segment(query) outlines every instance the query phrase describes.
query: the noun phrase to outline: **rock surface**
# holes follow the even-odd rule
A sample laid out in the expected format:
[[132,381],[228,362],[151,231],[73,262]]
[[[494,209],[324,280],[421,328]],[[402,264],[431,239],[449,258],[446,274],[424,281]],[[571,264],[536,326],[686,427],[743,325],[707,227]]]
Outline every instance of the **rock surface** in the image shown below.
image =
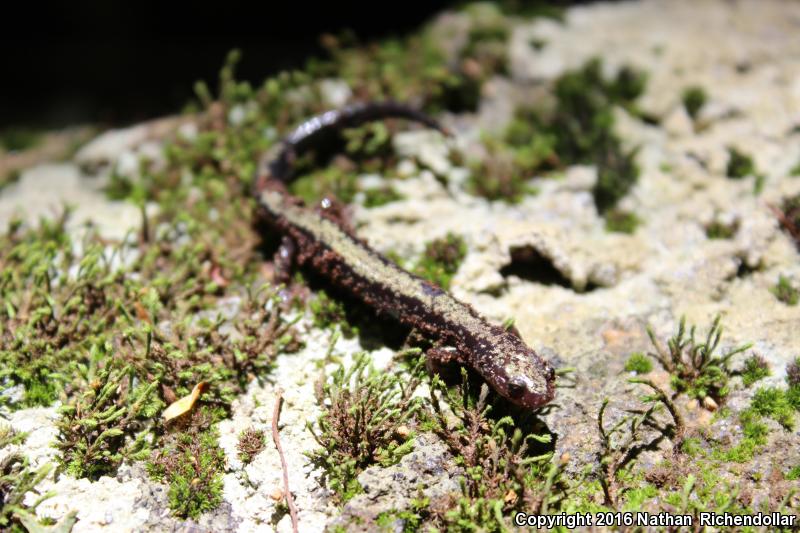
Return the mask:
[[[645,221],[633,235],[607,233],[589,194],[595,175],[593,167],[571,167],[563,179],[542,181],[539,194],[514,205],[493,203],[444,186],[437,176],[459,181],[466,171],[449,163],[447,140],[428,133],[399,134],[395,141],[411,177],[395,184],[405,199],[372,209],[356,208],[357,233],[378,249],[410,256],[421,251],[423,242],[455,231],[466,239],[469,254],[453,281],[452,292],[495,321],[512,317],[525,340],[560,366],[574,367],[570,386],[559,387],[556,405],[544,418],[557,440],[556,456],[570,457],[567,470],[574,473],[597,459],[596,412],[605,397],[615,411],[635,406],[643,391],[627,382],[623,367],[629,353],[650,349],[645,327],[650,324],[661,339],[671,336],[681,316],[705,328],[721,313],[726,330],[723,349],[748,342],[774,369],[766,384],[783,384],[787,362],[800,355],[800,306],[784,306],[769,291],[781,274],[800,281],[800,254],[787,235],[781,232],[768,206],[800,191],[800,179],[787,176],[800,159],[800,3],[772,0],[683,2],[648,0],[595,4],[568,9],[563,23],[543,19],[516,25],[509,41],[510,80],[500,80],[463,136],[475,138],[482,123],[497,130],[512,115],[503,104],[510,94],[524,102],[527,87],[540,85],[600,54],[610,71],[629,64],[648,72],[647,90],[639,102],[643,112],[660,120],[655,126],[618,111],[617,128],[626,144],[639,147],[640,181],[623,203]],[[291,525],[269,494],[282,487],[280,461],[271,441],[249,466],[242,465],[235,450],[237,435],[249,426],[269,432],[277,386],[285,391],[281,433],[303,532],[405,506],[419,483],[430,493],[457,488],[451,458],[433,436],[420,435],[416,451],[391,468],[370,468],[358,478],[366,491],[339,510],[331,502],[304,454],[317,446],[305,423],[320,414],[314,395],[314,362],[323,358],[330,338],[312,330],[303,352],[280,357],[270,381],[255,384],[235,403],[233,417],[220,425],[220,441],[229,462],[224,482],[225,505],[201,523],[180,523],[170,517],[162,489],[135,468],[96,482],[51,476],[43,485],[58,495],[39,506],[40,515],[59,519],[71,509],[80,509],[74,531],[206,530],[291,531]],[[109,237],[120,238],[141,222],[138,208],[106,200],[95,171],[144,155],[158,157],[143,126],[122,132],[109,132],[81,151],[73,163],[37,166],[24,172],[18,182],[0,190],[0,224],[5,225],[20,206],[28,220],[51,214],[63,203],[74,204],[76,227],[90,219]],[[32,431],[24,450],[36,465],[52,456],[54,409],[31,409],[15,412],[9,422],[18,431]],[[511,262],[511,250],[529,247],[550,262],[564,280],[560,285],[501,275],[500,270]],[[751,153],[764,180],[763,193],[754,195],[754,175],[735,182],[724,177],[731,145]],[[702,86],[710,98],[694,122],[684,111],[680,95],[689,86]],[[730,240],[708,240],[704,227],[716,216],[740,221],[738,233]],[[800,462],[791,440],[781,445],[783,463]],[[336,351],[344,357],[360,349],[356,341],[340,341]],[[729,400],[731,407],[742,405],[749,392],[739,387]],[[331,100],[343,91],[335,79],[330,85]],[[697,407],[691,425],[710,415]],[[734,429],[717,425],[713,430],[724,434]],[[545,45],[532,47],[532,38]]]

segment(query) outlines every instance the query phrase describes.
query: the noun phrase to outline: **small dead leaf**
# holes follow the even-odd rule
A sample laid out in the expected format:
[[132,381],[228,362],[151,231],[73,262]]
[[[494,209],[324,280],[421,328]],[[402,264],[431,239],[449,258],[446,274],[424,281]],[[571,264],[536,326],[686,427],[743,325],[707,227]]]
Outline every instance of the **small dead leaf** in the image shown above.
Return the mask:
[[150,322],[150,318],[149,314],[145,308],[139,301],[134,302],[134,307],[136,314],[137,318],[145,322]]
[[199,397],[207,388],[207,383],[203,382],[199,382],[193,389],[190,394],[183,397],[174,402],[167,407],[162,414],[162,418],[166,422],[182,415],[190,411]]
[[506,494],[504,498],[505,502],[510,505],[514,504],[517,500],[517,493],[512,489],[510,489]]
[[404,439],[409,437],[411,433],[411,431],[409,427],[405,425],[401,425],[396,428],[395,432],[396,432],[397,436]]
[[272,499],[277,502],[281,501],[284,497],[284,493],[282,489],[278,487],[275,487],[271,492],[269,495],[271,499]]

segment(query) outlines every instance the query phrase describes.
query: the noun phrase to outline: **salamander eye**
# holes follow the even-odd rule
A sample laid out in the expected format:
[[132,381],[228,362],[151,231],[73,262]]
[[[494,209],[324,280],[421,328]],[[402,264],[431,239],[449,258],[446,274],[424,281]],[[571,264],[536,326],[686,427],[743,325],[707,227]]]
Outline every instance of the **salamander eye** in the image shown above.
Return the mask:
[[516,378],[509,381],[507,390],[509,395],[512,399],[518,399],[523,396],[526,390],[526,387],[523,381],[518,378]]

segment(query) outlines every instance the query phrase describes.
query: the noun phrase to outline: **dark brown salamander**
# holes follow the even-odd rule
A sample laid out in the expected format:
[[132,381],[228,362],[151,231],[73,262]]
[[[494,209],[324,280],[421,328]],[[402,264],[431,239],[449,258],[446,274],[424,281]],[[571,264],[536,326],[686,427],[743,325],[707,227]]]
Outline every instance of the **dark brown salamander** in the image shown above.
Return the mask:
[[374,250],[342,227],[330,213],[305,207],[300,200],[288,194],[284,185],[292,176],[292,163],[297,153],[313,145],[320,137],[337,129],[356,125],[366,121],[392,117],[403,117],[443,131],[433,120],[412,109],[392,103],[353,106],[316,116],[303,123],[285,139],[282,150],[276,158],[264,162],[254,189],[266,219],[284,235],[284,246],[281,252],[285,261],[291,248],[300,264],[308,265],[373,308],[397,318],[400,322],[417,328],[427,335],[458,350],[454,359],[476,370],[494,389],[517,405],[532,409],[540,407],[553,399],[555,375],[552,366],[526,345],[516,333],[490,323],[470,306],[457,300],[437,286],[406,271]]

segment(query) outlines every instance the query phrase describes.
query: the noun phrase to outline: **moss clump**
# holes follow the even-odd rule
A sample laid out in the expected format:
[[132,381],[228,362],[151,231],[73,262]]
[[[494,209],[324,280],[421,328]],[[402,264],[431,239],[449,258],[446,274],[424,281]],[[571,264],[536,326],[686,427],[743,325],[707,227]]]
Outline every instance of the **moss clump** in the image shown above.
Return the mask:
[[358,327],[350,323],[347,317],[346,311],[343,303],[330,297],[323,291],[319,291],[314,299],[309,301],[308,308],[312,315],[313,325],[318,328],[325,329],[330,329],[338,326],[342,333],[346,337],[350,338],[358,333]]
[[766,443],[766,438],[769,432],[767,427],[761,420],[761,416],[751,409],[745,409],[739,415],[739,420],[742,428],[743,438],[734,446],[726,450],[716,450],[715,457],[722,460],[738,463],[743,463],[752,460],[758,449]]
[[404,199],[404,196],[390,186],[384,186],[386,187],[371,188],[364,190],[364,206],[368,208],[378,207],[396,201]]
[[482,159],[470,163],[471,172],[465,188],[470,194],[486,198],[492,201],[502,201],[513,204],[518,203],[528,194],[535,194],[537,189],[528,182],[533,176],[531,168],[538,166],[538,160],[540,156],[546,157],[551,153],[552,147],[546,146],[533,146],[529,148],[517,150],[510,149],[507,145],[495,139],[484,137],[483,141],[488,153]]
[[644,88],[644,77],[628,75],[624,69],[618,72],[616,79],[609,82],[602,77],[602,63],[598,60],[591,60],[581,70],[563,75],[556,83],[555,92],[557,103],[552,129],[557,136],[556,151],[563,163],[588,163],[597,165],[598,179],[592,192],[599,212],[604,212],[613,207],[627,193],[637,180],[639,171],[634,161],[635,152],[624,152],[620,139],[613,133],[613,105],[631,105]]
[[462,237],[448,232],[445,237],[431,241],[426,244],[424,253],[413,269],[414,273],[445,289],[449,289],[452,278],[458,270],[467,252],[466,244]]
[[554,83],[552,104],[536,108],[519,108],[501,140],[483,139],[489,153],[485,159],[474,165],[469,188],[471,193],[492,199],[518,202],[531,188],[526,182],[540,173],[574,164],[594,164],[598,171],[598,180],[593,190],[596,206],[601,213],[610,210],[628,192],[638,178],[638,169],[634,163],[635,151],[625,151],[614,131],[614,106],[623,106],[635,113],[635,101],[644,90],[646,76],[628,67],[622,67],[612,79],[606,79],[602,73],[602,62],[595,58],[579,69],[565,73]]
[[706,236],[710,239],[730,239],[734,237],[739,229],[740,223],[738,219],[736,219],[729,223],[725,223],[715,219],[705,227]]
[[734,147],[728,147],[729,158],[726,170],[726,175],[732,179],[741,179],[748,176],[756,174],[755,164],[752,157]]
[[59,431],[56,446],[61,453],[57,459],[61,467],[74,477],[96,479],[103,475],[114,473],[123,460],[142,460],[149,456],[150,452],[144,431],[135,431],[135,421],[152,418],[164,406],[153,394],[157,382],[136,384],[136,379],[131,367],[116,369],[106,367],[100,371],[77,401],[64,406],[59,410],[61,417],[57,424]]
[[799,162],[789,170],[789,175],[793,177],[797,177],[800,176],[800,162]]
[[30,128],[20,127],[6,129],[0,132],[0,148],[7,151],[21,151],[36,147],[42,141],[42,132]]
[[223,477],[225,464],[225,454],[218,444],[218,433],[212,422],[217,416],[204,407],[178,420],[176,428],[166,435],[158,450],[153,453],[148,464],[148,471],[153,479],[169,484],[168,495],[169,506],[177,516],[184,518],[196,518],[202,514],[217,507],[222,500]]
[[792,430],[795,424],[794,407],[790,401],[789,397],[784,390],[772,387],[760,389],[756,392],[752,400],[750,408],[757,414],[771,418],[775,420],[788,430]]
[[625,366],[625,371],[630,372],[635,372],[638,374],[644,374],[649,373],[652,369],[652,361],[648,356],[641,352],[635,352],[627,359]]
[[606,231],[627,234],[633,234],[642,221],[636,214],[616,209],[611,209],[604,214]]
[[409,430],[401,428],[412,419],[420,406],[419,399],[411,398],[419,383],[417,378],[406,379],[394,374],[374,370],[366,353],[358,354],[350,369],[340,365],[329,378],[321,382],[318,388],[319,403],[328,406],[316,422],[307,424],[320,448],[308,454],[312,462],[323,469],[322,482],[335,493],[339,501],[345,502],[361,491],[355,476],[372,464],[392,465],[413,448],[413,439]]
[[[536,452],[537,448],[550,443],[550,436],[537,434],[516,426],[514,418],[507,416],[496,418],[491,417],[492,403],[488,386],[483,383],[477,397],[464,370],[460,387],[447,389],[438,377],[434,379],[429,405],[430,409],[428,425],[446,443],[457,462],[466,472],[462,482],[462,492],[447,510],[432,506],[430,520],[433,526],[443,530],[460,530],[468,528],[494,532],[507,530],[508,526],[503,518],[523,509],[533,513],[545,513],[551,506],[556,507],[565,495],[560,465],[552,463],[552,451]],[[446,400],[455,417],[448,416],[440,401],[440,397]]]
[[709,397],[719,403],[727,396],[729,389],[728,385],[732,372],[728,364],[733,356],[748,349],[750,344],[736,347],[721,355],[716,353],[722,336],[721,318],[717,316],[708,332],[705,342],[699,342],[695,337],[696,330],[693,325],[687,334],[684,317],[681,319],[677,334],[669,339],[665,349],[657,339],[650,327],[647,332],[656,351],[651,354],[671,375],[671,384],[676,391],[685,393],[700,400]]
[[794,287],[790,279],[786,276],[780,275],[777,284],[769,289],[777,299],[787,305],[792,306],[797,305],[800,300],[800,290]]
[[700,111],[707,101],[707,96],[706,92],[702,87],[696,86],[692,86],[685,89],[682,94],[682,99],[683,105],[687,113],[693,120],[696,119]]
[[[46,478],[52,469],[52,465],[48,463],[37,469],[31,467],[28,458],[15,453],[10,453],[0,460],[0,530],[16,533],[44,530],[41,522],[36,515],[36,508],[45,500],[55,495],[53,492],[43,493],[35,487]],[[69,531],[76,520],[75,516],[78,512],[74,511],[66,516],[59,525],[62,531]]]
[[237,445],[238,457],[243,463],[248,464],[265,448],[265,433],[261,430],[257,430],[251,427],[246,429],[239,435]]
[[742,371],[742,376],[743,384],[747,387],[751,386],[754,383],[770,375],[769,366],[767,362],[761,355],[754,354],[746,359],[744,368]]

